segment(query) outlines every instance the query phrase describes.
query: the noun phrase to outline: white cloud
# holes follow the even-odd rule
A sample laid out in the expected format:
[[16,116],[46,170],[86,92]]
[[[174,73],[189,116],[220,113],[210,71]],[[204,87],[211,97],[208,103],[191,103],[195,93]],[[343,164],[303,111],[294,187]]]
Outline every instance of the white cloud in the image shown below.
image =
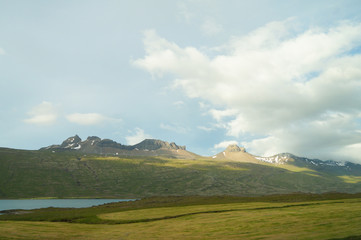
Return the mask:
[[135,128],[135,133],[132,134],[132,135],[125,137],[126,141],[128,145],[133,145],[138,143],[146,139],[148,139],[152,138],[151,136],[145,133],[143,129],[139,128]]
[[[176,74],[181,72],[189,77],[193,77],[194,72],[192,64],[203,65],[203,64],[207,65],[208,61],[207,57],[200,53],[196,48],[190,47],[183,49],[178,46],[174,43],[168,42],[168,41],[157,36],[156,32],[153,30],[148,30],[144,32],[145,37],[144,42],[147,55],[144,59],[140,59],[133,61],[135,65],[149,70],[154,77],[160,77],[167,73],[171,73]],[[199,74],[206,74],[203,69],[199,69]],[[180,81],[179,84],[183,84]]]
[[182,101],[177,101],[173,103],[176,107],[181,107],[185,105],[186,104]]
[[160,129],[161,128],[165,130],[172,131],[177,133],[184,134],[188,133],[190,131],[189,128],[183,126],[178,124],[167,124],[161,123],[160,125]]
[[36,106],[28,112],[28,116],[29,114],[31,116],[23,121],[31,124],[44,125],[50,125],[56,122],[57,118],[57,113],[56,109],[51,102],[43,101],[42,103]]
[[354,157],[350,151],[348,155],[345,151],[346,147],[355,143],[361,142],[361,133],[356,130],[357,126],[354,120],[354,116],[351,114],[335,113],[329,112],[318,118],[308,121],[304,121],[291,127],[287,127],[283,129],[279,128],[269,132],[271,134],[267,137],[254,140],[247,143],[243,143],[248,149],[252,149],[255,153],[267,156],[273,155],[282,152],[289,152],[291,148],[293,154],[315,158],[322,156],[322,158],[327,159],[347,160],[347,155],[350,160],[354,160]]
[[226,117],[234,116],[237,112],[237,110],[235,109],[218,110],[216,109],[210,109],[209,112],[212,116],[214,118],[218,121],[220,121],[224,119]]
[[96,125],[104,122],[110,120],[110,118],[108,118],[100,114],[96,113],[73,113],[75,114],[70,114],[66,116],[67,120],[70,122],[75,123],[81,125]]
[[178,14],[180,18],[180,19],[185,20],[186,23],[190,23],[194,16],[194,15],[190,10],[186,3],[184,2],[178,2],[177,5],[178,10]]
[[5,55],[6,53],[4,49],[2,48],[0,48],[0,55]]
[[223,141],[219,143],[214,145],[214,148],[217,149],[225,149],[230,145],[235,145],[233,144],[237,145],[240,144],[236,141]]
[[204,131],[209,132],[213,131],[215,128],[213,127],[199,126],[197,128]]
[[340,159],[348,159],[352,158],[350,159],[357,162],[361,161],[360,160],[361,146],[361,142],[358,143],[352,144],[351,144],[344,147],[337,152],[338,155]]
[[218,34],[221,32],[222,32],[223,28],[221,24],[218,23],[211,19],[207,19],[205,20],[204,20],[201,26],[201,29],[204,34],[211,36]]
[[154,76],[160,77],[169,74],[174,77],[173,85],[182,89],[188,97],[201,99],[213,105],[209,113],[227,129],[227,135],[240,138],[245,134],[253,134],[266,137],[249,141],[244,144],[258,154],[263,155],[282,150],[295,153],[309,154],[322,158],[336,156],[339,151],[347,146],[361,142],[359,129],[361,97],[361,54],[355,50],[361,46],[361,23],[344,22],[330,28],[312,28],[302,31],[295,27],[295,21],[291,19],[283,22],[272,22],[242,37],[234,38],[219,48],[221,52],[216,56],[210,57],[194,47],[181,47],[160,37],[153,31],[146,32],[144,41],[146,53],[144,58],[136,60],[134,64],[148,71]]

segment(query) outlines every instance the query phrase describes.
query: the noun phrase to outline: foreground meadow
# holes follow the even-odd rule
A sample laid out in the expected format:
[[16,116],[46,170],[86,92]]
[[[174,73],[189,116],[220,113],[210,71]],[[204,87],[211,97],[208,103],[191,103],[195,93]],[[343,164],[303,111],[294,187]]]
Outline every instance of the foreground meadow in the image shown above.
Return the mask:
[[[0,239],[148,239],[358,239],[361,235],[361,198],[345,199],[319,200],[296,202],[292,201],[262,202],[253,201],[222,203],[222,201],[210,204],[202,202],[184,203],[166,204],[154,204],[150,206],[127,207],[123,209],[106,205],[99,209],[95,208],[86,214],[72,210],[72,220],[60,216],[54,218],[53,213],[44,211],[40,213],[34,213],[6,215],[1,216],[0,227]],[[56,214],[61,216],[61,210]],[[78,218],[74,217],[79,214]]]

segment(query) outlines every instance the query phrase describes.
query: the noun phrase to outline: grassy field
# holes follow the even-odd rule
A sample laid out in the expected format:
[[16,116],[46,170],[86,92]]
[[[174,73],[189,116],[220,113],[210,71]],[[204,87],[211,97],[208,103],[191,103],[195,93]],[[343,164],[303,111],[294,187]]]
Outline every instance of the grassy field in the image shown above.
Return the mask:
[[361,239],[361,195],[327,194],[321,195],[299,194],[294,195],[272,196],[253,198],[225,197],[184,197],[150,198],[134,202],[109,204],[96,207],[80,209],[43,209],[21,214],[0,215],[0,239],[159,239]]

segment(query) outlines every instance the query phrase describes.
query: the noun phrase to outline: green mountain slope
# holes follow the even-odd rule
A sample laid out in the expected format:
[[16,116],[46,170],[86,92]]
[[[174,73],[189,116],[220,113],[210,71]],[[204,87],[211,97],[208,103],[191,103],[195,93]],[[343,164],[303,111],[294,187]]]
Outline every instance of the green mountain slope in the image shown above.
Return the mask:
[[298,166],[290,164],[277,165],[266,163],[243,162],[225,158],[221,159],[213,158],[181,159],[158,157],[136,157],[91,155],[73,151],[65,152],[39,151],[29,151],[0,148],[0,198],[66,197],[104,197],[139,198],[148,196],[175,195],[243,195],[247,196],[282,193],[299,192],[312,192],[317,193],[334,191],[347,192],[361,192],[361,184],[357,176],[334,172],[320,171],[304,166]]

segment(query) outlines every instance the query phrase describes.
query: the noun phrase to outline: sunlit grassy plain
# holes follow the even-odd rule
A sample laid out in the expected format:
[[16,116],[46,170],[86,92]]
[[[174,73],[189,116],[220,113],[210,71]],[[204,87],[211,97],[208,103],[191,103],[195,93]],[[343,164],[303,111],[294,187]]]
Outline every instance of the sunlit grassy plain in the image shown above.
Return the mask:
[[346,239],[351,236],[361,236],[361,199],[359,195],[344,195],[340,194],[318,195],[297,194],[295,195],[272,196],[253,198],[221,197],[191,197],[151,198],[129,203],[117,203],[82,209],[60,209],[52,208],[39,210],[24,214],[0,215],[0,239]]

